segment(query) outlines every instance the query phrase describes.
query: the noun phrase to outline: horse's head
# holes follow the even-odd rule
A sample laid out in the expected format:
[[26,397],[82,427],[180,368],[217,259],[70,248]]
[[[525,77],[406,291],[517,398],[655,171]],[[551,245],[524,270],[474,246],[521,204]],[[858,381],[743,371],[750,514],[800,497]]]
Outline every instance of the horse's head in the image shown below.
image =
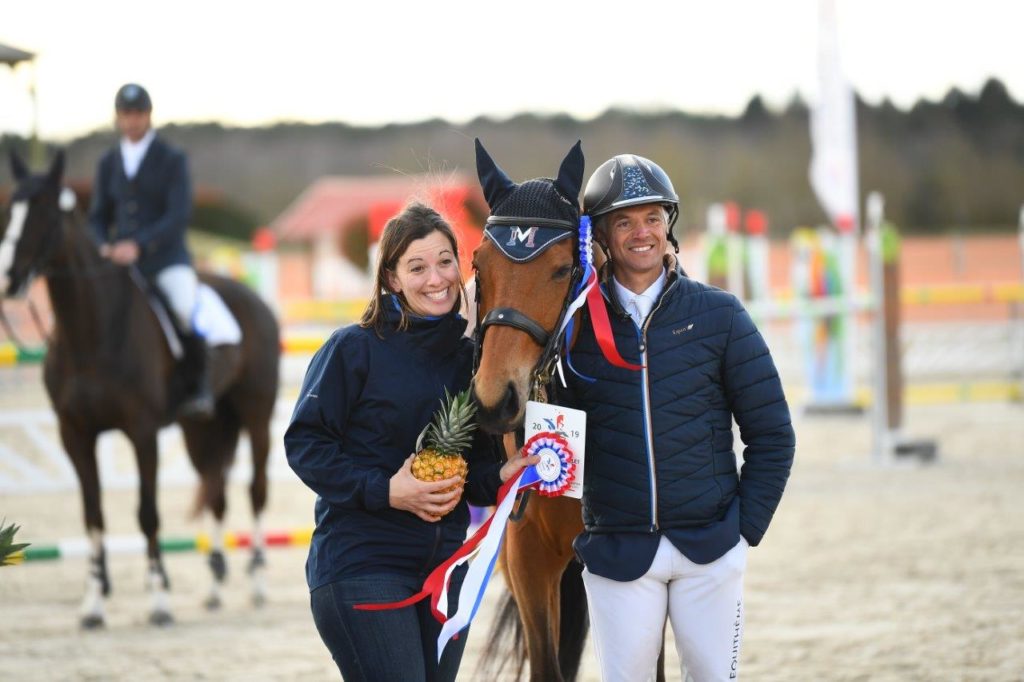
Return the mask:
[[550,360],[557,347],[558,327],[571,284],[579,269],[578,244],[579,207],[577,198],[582,184],[584,158],[578,141],[562,162],[557,178],[536,178],[517,185],[496,165],[478,140],[476,144],[478,174],[491,213],[485,229],[485,238],[474,254],[477,282],[479,333],[479,364],[473,379],[473,393],[479,407],[478,418],[482,428],[495,433],[506,433],[522,425],[536,369]]
[[0,297],[16,297],[24,295],[35,276],[43,269],[60,240],[62,179],[64,167],[64,155],[59,151],[46,174],[31,174],[17,153],[11,152],[11,166],[16,185],[10,200],[9,217],[0,234]]

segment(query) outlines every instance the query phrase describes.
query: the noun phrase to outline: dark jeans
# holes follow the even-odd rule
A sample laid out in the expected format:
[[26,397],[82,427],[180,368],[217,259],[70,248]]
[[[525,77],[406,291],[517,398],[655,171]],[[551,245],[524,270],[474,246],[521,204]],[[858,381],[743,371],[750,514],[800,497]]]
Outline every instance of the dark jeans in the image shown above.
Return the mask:
[[[353,609],[354,604],[396,602],[415,594],[422,586],[422,578],[392,574],[377,574],[346,579],[319,587],[311,593],[311,608],[316,627],[346,682],[451,682],[455,680],[469,631],[465,630],[446,645],[441,661],[437,663],[437,640],[441,626],[430,611],[429,597],[412,606],[393,610],[361,611]],[[461,586],[466,569],[463,565],[452,575],[448,615],[454,614],[459,604],[454,590]]]

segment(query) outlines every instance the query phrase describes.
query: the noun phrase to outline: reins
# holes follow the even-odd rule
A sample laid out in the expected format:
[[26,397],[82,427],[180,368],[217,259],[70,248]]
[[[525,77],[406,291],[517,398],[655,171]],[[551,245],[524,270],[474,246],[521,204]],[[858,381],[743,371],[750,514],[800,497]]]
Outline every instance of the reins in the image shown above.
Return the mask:
[[[0,323],[8,337],[17,349],[22,352],[27,352],[32,350],[14,331],[13,326],[6,315],[6,311],[3,304],[7,300],[0,297]],[[40,336],[48,345],[51,340],[51,335],[46,331],[35,303],[30,298],[27,302],[31,317]]]

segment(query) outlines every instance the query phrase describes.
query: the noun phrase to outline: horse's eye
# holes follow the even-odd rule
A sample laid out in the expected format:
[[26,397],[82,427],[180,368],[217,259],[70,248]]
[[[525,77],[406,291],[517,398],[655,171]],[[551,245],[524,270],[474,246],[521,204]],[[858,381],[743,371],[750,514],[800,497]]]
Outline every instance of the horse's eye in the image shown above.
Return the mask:
[[553,273],[552,278],[555,281],[564,279],[569,276],[572,270],[572,265],[566,265],[559,268]]

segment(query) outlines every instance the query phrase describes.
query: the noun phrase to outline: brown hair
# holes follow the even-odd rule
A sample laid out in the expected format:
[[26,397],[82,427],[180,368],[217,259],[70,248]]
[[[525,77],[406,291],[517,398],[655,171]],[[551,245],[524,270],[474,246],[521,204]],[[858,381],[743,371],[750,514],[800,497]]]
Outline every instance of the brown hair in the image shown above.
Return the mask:
[[[400,259],[413,241],[424,238],[436,231],[441,232],[451,243],[457,266],[459,261],[457,237],[449,224],[435,209],[415,200],[387,222],[381,236],[375,269],[373,294],[360,320],[360,327],[372,327],[380,334],[384,327],[384,306],[389,305],[384,298],[393,293],[388,282],[388,272],[394,272]],[[396,297],[400,304],[401,318],[398,326],[400,330],[407,328],[410,311],[403,295],[399,293]],[[459,311],[465,291],[460,268],[459,273],[459,288],[453,310]]]

